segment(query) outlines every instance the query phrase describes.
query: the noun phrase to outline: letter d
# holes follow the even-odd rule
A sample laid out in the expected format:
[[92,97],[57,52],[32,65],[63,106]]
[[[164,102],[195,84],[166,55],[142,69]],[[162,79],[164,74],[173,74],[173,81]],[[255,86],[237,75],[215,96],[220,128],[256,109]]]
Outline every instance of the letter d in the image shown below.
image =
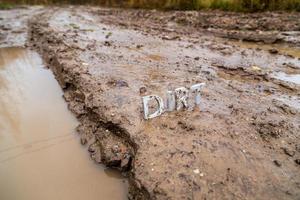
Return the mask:
[[[156,95],[148,95],[150,96],[146,96],[142,97],[144,113],[144,119],[149,119],[159,116],[163,113],[163,110],[164,106],[162,98]],[[149,113],[149,101],[151,101],[152,100],[156,100],[156,101],[158,105],[157,109],[154,113],[150,114]]]

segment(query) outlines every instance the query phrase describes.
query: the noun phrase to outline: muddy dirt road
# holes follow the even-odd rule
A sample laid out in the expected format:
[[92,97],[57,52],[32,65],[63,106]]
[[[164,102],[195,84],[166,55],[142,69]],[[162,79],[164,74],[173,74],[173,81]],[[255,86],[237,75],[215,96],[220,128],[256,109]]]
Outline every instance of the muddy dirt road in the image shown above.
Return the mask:
[[[64,91],[64,97],[72,111],[81,123],[77,128],[82,144],[89,146],[90,155],[95,161],[120,170],[127,174],[130,186],[129,199],[300,199],[300,91],[299,78],[300,70],[299,29],[299,13],[278,13],[242,14],[207,12],[168,12],[110,9],[87,7],[66,7],[64,8],[44,8],[34,12],[29,9],[10,10],[11,15],[29,12],[27,29],[28,33],[26,46],[36,50],[42,55],[46,64],[51,68]],[[204,81],[206,85],[202,92],[201,107],[192,111],[167,112],[156,118],[147,121],[143,119],[141,97],[145,95],[156,94],[165,98],[165,92],[182,86],[187,87]],[[233,38],[255,43],[228,40]],[[6,18],[2,17],[1,24],[5,24]],[[6,30],[1,30],[2,35],[8,34]]]

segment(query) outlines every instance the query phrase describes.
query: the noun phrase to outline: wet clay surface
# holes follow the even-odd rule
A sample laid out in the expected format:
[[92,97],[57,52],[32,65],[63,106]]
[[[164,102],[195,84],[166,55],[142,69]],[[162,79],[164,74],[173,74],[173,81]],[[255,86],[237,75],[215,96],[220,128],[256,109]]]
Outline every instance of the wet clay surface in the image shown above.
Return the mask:
[[0,13],[0,47],[20,46],[24,46],[27,39],[28,28],[27,24],[28,20],[29,19],[34,15],[35,15],[41,12],[42,8],[41,6],[35,6],[33,7],[22,7],[13,11],[11,10],[1,10]]
[[[299,199],[300,195],[300,139],[300,91],[298,81],[300,71],[299,50],[297,46],[299,39],[298,21],[292,20],[299,17],[298,13],[286,14],[266,13],[258,14],[258,23],[260,18],[267,19],[261,32],[244,31],[255,36],[262,35],[268,39],[273,26],[278,27],[279,33],[292,31],[293,37],[282,39],[291,51],[287,52],[285,46],[251,46],[216,37],[222,31],[227,32],[226,22],[231,23],[230,19],[240,19],[241,15],[220,13],[217,18],[204,16],[215,14],[199,12],[200,20],[220,20],[215,22],[208,22],[218,29],[218,33],[205,29],[199,29],[191,23],[178,24],[169,19],[169,15],[178,15],[177,12],[138,11],[84,7],[45,9],[43,13],[30,19],[28,45],[37,50],[54,73],[64,91],[64,97],[72,111],[81,122],[77,129],[83,145],[89,146],[91,157],[98,162],[127,173],[130,185],[129,198],[134,199]],[[167,89],[173,90],[181,86],[189,87],[199,82],[206,82],[206,87],[202,91],[201,110],[165,113],[160,117],[146,121],[142,117],[141,97],[152,93],[164,97]],[[241,18],[241,23],[248,24],[246,19],[252,20],[252,14]],[[178,12],[182,15],[190,15],[189,12]],[[266,40],[249,40],[272,43]],[[272,26],[275,19],[279,22]]]
[[178,39],[184,35],[188,35],[189,38],[207,35],[211,35],[238,40],[256,42],[262,42],[271,44],[276,43],[286,42],[292,45],[299,45],[300,39],[300,24],[299,20],[300,14],[296,12],[294,13],[274,12],[252,13],[239,13],[216,11],[175,11],[165,12],[154,10],[149,11],[145,10],[134,10],[110,9],[104,10],[90,9],[94,13],[107,16],[103,20],[104,22],[116,24],[120,26],[127,27],[129,26],[135,29],[150,32],[156,32],[160,33],[163,31],[168,34],[167,36],[161,35],[163,39]]
[[12,200],[15,199],[25,200],[42,199],[75,199],[79,200],[84,199],[126,199],[127,191],[126,183],[120,174],[102,168],[90,160],[84,148],[79,144],[78,139],[74,133],[78,123],[74,116],[70,113],[65,102],[61,96],[62,91],[50,70],[43,68],[42,61],[38,54],[21,48],[0,48],[0,178],[0,199]]

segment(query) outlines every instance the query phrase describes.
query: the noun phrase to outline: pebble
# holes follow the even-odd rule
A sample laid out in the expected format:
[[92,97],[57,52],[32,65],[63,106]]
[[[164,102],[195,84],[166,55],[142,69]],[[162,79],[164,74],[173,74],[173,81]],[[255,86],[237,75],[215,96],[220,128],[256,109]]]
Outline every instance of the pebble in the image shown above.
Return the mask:
[[262,69],[259,67],[254,65],[254,66],[251,67],[253,71],[260,71]]
[[139,49],[143,47],[143,45],[136,45],[136,49],[137,48]]
[[277,160],[275,160],[273,161],[276,166],[281,167],[281,163]]
[[283,148],[282,148],[285,154],[291,157],[293,157],[295,155],[295,151],[289,149],[285,147]]
[[117,80],[116,82],[116,86],[119,87],[129,87],[129,86],[127,82],[123,80]]
[[142,86],[144,87],[141,87],[139,90],[141,95],[142,94],[146,93],[147,90],[146,87]]
[[269,49],[269,53],[273,54],[277,54],[278,52],[278,50],[273,48],[274,49]]

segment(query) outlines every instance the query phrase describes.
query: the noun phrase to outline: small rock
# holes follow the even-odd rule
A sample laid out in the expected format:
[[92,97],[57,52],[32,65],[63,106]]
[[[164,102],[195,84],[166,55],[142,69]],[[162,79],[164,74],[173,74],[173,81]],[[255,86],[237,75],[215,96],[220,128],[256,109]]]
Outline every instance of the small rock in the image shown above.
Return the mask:
[[201,57],[196,57],[193,59],[198,61],[200,58]]
[[87,139],[84,137],[83,136],[80,140],[81,144],[84,145],[87,143]]
[[144,86],[142,86],[139,90],[140,94],[145,94],[147,91],[146,87]]
[[143,47],[143,45],[136,45],[136,49],[137,48],[139,49]]
[[269,53],[273,54],[277,54],[278,52],[278,50],[273,48],[274,49],[269,49]]
[[94,143],[89,145],[88,150],[90,153],[95,153],[97,150],[97,146],[98,146],[96,142]]
[[114,145],[111,150],[113,150],[111,151],[115,154],[121,151],[120,150],[120,149],[118,145]]
[[254,71],[260,71],[262,69],[259,67],[254,65],[255,66],[253,66],[250,68]]
[[104,44],[104,46],[111,46],[111,43],[109,41],[105,41]]
[[199,174],[200,173],[199,169],[196,169],[192,171],[196,174]]
[[127,82],[123,80],[117,80],[116,82],[116,86],[119,87],[129,87],[129,86]]
[[127,154],[125,154],[123,159],[121,161],[121,167],[122,171],[128,171],[130,169],[131,163],[132,160],[131,155]]
[[282,148],[285,154],[291,157],[293,157],[295,155],[295,151],[289,149],[285,147],[283,148]]
[[276,166],[281,167],[281,163],[277,160],[275,160],[273,161]]
[[300,165],[300,159],[296,159],[295,162],[296,164]]
[[167,36],[163,36],[162,39],[165,40],[173,40],[180,39],[180,37],[178,36],[172,36],[174,37]]

